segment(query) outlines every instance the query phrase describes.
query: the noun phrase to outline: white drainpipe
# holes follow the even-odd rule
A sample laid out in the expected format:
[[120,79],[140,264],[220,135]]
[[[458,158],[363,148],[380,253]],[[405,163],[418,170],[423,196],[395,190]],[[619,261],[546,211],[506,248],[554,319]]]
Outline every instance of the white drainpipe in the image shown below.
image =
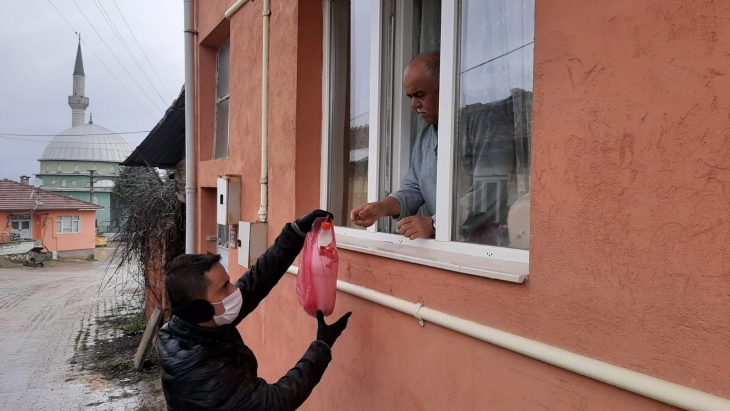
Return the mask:
[[195,35],[193,13],[194,13],[193,0],[184,0],[184,22],[185,46],[185,165],[186,227],[185,249],[187,254],[195,253],[195,239],[196,235],[195,226],[196,194],[196,169],[194,143],[194,48],[194,39]]
[[229,19],[245,4],[250,0],[237,0],[224,14],[225,18]]
[[[420,303],[413,303],[360,286],[337,280],[337,290],[415,317],[422,323],[426,321],[451,330],[578,374],[657,401],[687,410],[708,411],[730,411],[730,399],[720,397],[695,389],[677,384],[578,354],[537,341],[502,331],[425,307]],[[287,272],[296,275],[299,269],[293,265]]]
[[[268,86],[269,64],[270,14],[270,0],[264,0],[262,16],[263,20],[262,24],[263,30],[262,37],[263,41],[262,64],[262,94],[261,105],[262,103],[261,150],[260,198],[260,207],[258,211],[259,221],[266,223],[268,216],[268,109]],[[229,19],[249,0],[238,0],[225,12],[224,16]]]

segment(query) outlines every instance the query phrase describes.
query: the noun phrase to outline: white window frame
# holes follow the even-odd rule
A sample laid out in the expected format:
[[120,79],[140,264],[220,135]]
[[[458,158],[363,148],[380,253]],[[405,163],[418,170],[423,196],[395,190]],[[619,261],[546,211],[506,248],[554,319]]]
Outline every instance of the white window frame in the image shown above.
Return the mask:
[[[379,222],[365,230],[336,226],[339,248],[473,275],[523,284],[528,279],[529,269],[529,250],[474,244],[452,241],[453,191],[457,88],[458,26],[459,17],[458,0],[442,0],[439,124],[437,174],[437,183],[443,193],[437,197],[436,234],[434,239],[409,240],[401,235],[378,232]],[[389,14],[385,8],[389,0],[372,0],[372,17],[371,26],[370,109],[368,176],[368,203],[381,200],[381,142],[379,136],[382,129],[381,112],[384,103],[382,65],[383,26]],[[330,50],[330,0],[323,0],[324,19],[323,52],[323,101],[320,204],[322,208],[328,207],[329,184],[330,114]],[[403,16],[395,26],[395,73],[402,72],[411,56],[411,41],[403,41],[411,34],[413,0],[396,0],[396,16]],[[401,88],[400,81],[395,81],[394,108],[393,129],[395,134],[406,135],[410,130],[410,103]],[[394,164],[399,164],[392,171],[392,189],[397,190],[408,169],[410,158],[410,146],[407,139],[401,138],[393,147]]]
[[[57,216],[56,225],[56,234],[77,234],[81,232],[81,221],[79,215],[73,215],[71,216]],[[65,218],[69,218],[71,223],[70,228],[68,228],[72,231],[64,231],[66,227],[65,227],[63,223]],[[74,223],[77,223],[77,230],[73,232],[73,227]]]

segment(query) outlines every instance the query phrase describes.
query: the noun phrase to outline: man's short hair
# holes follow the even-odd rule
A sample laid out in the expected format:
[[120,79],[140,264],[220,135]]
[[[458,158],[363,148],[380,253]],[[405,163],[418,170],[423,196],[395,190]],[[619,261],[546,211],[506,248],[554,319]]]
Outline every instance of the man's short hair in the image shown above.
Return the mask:
[[425,53],[425,67],[428,72],[431,79],[435,81],[439,81],[440,75],[440,54],[437,52],[432,52],[428,53]]
[[221,260],[221,256],[216,254],[186,254],[176,257],[165,265],[165,287],[169,302],[171,307],[196,299],[205,299],[208,285],[208,280],[205,274],[217,263]]
[[411,60],[409,64],[410,65],[417,61],[422,62],[431,80],[438,82],[440,78],[440,53],[437,51],[431,51],[429,52],[421,53]]

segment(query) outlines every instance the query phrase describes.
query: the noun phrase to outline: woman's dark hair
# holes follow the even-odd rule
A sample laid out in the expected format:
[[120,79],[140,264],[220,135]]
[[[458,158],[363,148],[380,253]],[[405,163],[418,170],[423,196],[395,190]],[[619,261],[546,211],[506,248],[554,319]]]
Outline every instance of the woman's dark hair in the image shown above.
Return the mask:
[[186,254],[176,257],[165,265],[165,287],[171,308],[195,299],[205,299],[208,282],[205,273],[221,260],[221,256],[216,254]]

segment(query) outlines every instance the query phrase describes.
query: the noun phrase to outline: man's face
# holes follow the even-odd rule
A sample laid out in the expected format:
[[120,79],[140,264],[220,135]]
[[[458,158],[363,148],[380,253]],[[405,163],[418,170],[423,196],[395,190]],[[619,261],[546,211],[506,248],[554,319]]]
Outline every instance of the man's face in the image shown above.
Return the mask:
[[[230,282],[229,276],[226,270],[220,263],[217,263],[205,274],[208,281],[208,286],[206,292],[206,300],[211,303],[219,303],[228,296],[237,291],[235,285]],[[213,304],[215,315],[222,315],[225,311],[223,304]]]
[[427,123],[438,126],[439,84],[437,80],[432,79],[429,74],[423,63],[418,63],[410,66],[405,70],[403,78],[403,86],[406,94],[411,100],[411,108],[415,110]]

